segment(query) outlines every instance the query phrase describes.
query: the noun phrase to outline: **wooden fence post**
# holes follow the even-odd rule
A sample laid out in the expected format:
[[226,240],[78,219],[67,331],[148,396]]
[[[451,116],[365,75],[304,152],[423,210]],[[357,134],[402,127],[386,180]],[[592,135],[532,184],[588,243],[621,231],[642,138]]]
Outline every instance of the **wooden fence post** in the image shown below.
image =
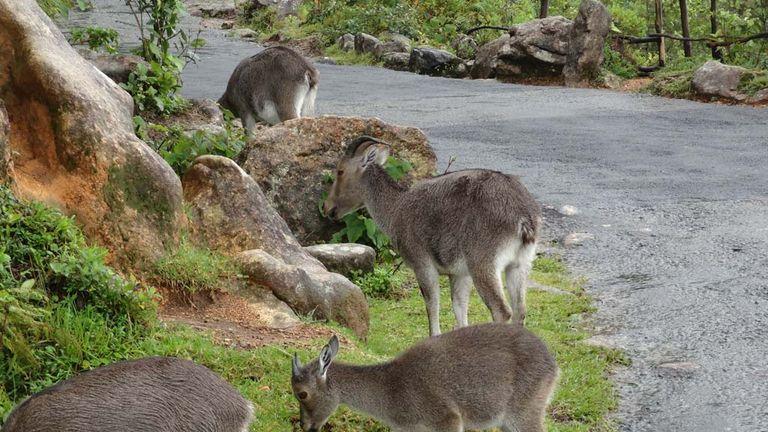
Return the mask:
[[[685,38],[690,38],[689,19],[687,4],[687,0],[679,0],[681,17],[682,36]],[[692,57],[692,42],[686,39],[683,43],[684,53],[685,57]]]
[[[663,7],[662,0],[655,0],[655,28],[657,34],[661,34],[664,32],[663,17]],[[666,54],[665,37],[659,37],[658,47],[659,59],[658,67],[664,67],[666,63]]]
[[545,18],[548,16],[549,0],[541,0],[539,18]]
[[[711,32],[714,37],[718,31],[717,12],[717,0],[711,0],[710,7],[711,28]],[[712,57],[717,60],[722,60],[723,56],[721,51],[719,47],[713,46],[711,49],[712,53]]]

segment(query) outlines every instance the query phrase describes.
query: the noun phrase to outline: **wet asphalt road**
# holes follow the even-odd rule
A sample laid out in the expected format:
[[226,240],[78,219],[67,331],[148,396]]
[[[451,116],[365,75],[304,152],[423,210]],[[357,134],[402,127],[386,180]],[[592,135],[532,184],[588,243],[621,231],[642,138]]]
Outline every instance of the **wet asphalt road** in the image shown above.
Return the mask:
[[[375,68],[320,65],[321,81],[318,102],[319,114],[375,116],[389,122],[419,127],[428,135],[443,168],[451,156],[457,157],[452,168],[482,167],[517,174],[545,206],[575,205],[581,212],[569,218],[548,212],[546,237],[556,238],[573,231],[590,232],[595,238],[563,253],[573,271],[589,278],[588,289],[596,298],[599,310],[594,321],[601,339],[626,350],[634,363],[616,374],[622,400],[617,417],[625,431],[768,431],[768,110],[714,105],[605,91],[517,86],[494,82],[433,78]],[[222,37],[219,33],[205,32],[208,46],[201,51],[201,61],[185,70],[184,96],[218,99],[236,62],[259,49],[254,45]],[[117,28],[129,20],[109,8],[120,0],[102,0],[96,14],[78,18]]]

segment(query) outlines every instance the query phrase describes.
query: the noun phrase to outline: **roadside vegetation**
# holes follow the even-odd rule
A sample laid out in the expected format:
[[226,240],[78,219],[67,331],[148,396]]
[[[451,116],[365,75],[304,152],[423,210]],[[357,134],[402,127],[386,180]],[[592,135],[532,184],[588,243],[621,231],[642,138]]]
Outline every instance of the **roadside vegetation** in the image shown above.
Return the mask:
[[[28,396],[78,372],[116,361],[154,355],[173,355],[194,360],[217,371],[256,404],[256,420],[251,430],[290,431],[297,420],[298,407],[290,391],[290,357],[295,351],[305,360],[315,357],[326,340],[318,339],[274,344],[251,350],[239,350],[214,344],[212,337],[181,326],[166,326],[158,320],[156,309],[157,293],[147,284],[117,273],[105,264],[105,251],[88,245],[73,220],[44,205],[19,201],[4,186],[0,190],[0,298],[2,334],[0,345],[0,374],[0,418],[4,418],[16,404]],[[610,430],[613,426],[604,416],[616,407],[616,396],[607,375],[612,367],[626,362],[620,353],[584,344],[592,307],[579,282],[572,279],[558,259],[541,257],[535,263],[533,279],[561,288],[565,294],[529,291],[528,327],[542,337],[556,354],[563,373],[549,418],[550,431]],[[307,323],[311,326],[328,327],[344,337],[340,357],[343,361],[370,363],[386,360],[428,335],[422,300],[410,271],[392,264],[382,264],[373,273],[357,279],[369,297],[371,312],[371,333],[365,342],[356,339],[349,331],[333,324]],[[184,289],[211,289],[222,285],[213,278],[228,278],[235,271],[227,259],[183,242],[180,248],[159,262],[155,270],[158,283],[175,283]],[[384,427],[363,416],[343,408],[330,422],[334,431],[386,431]],[[488,321],[488,311],[475,294],[471,301],[470,316],[473,322]],[[443,329],[453,328],[447,281],[443,281]]]
[[[360,64],[379,65],[373,56],[343,51],[334,45],[337,38],[345,33],[368,33],[386,39],[386,32],[400,33],[412,39],[414,45],[428,45],[454,52],[451,44],[460,34],[472,28],[485,25],[506,27],[535,19],[539,16],[541,0],[506,1],[502,0],[455,1],[429,0],[390,1],[386,0],[330,0],[324,1],[304,0],[300,6],[298,16],[278,19],[275,8],[241,9],[240,25],[253,28],[264,41],[278,33],[285,39],[298,39],[312,36],[321,38],[326,48],[325,54],[335,59],[341,64]],[[611,12],[614,22],[613,35],[606,45],[605,70],[623,79],[640,77],[639,67],[649,67],[658,63],[658,51],[655,43],[629,45],[620,40],[619,36],[642,36],[655,33],[655,14],[653,2],[634,0],[602,0]],[[763,0],[719,0],[717,14],[718,32],[711,34],[710,2],[687,2],[690,34],[695,37],[732,37],[763,33],[768,26],[768,4]],[[712,57],[712,50],[704,43],[692,42],[690,56],[686,57],[682,42],[666,40],[666,67],[649,74],[655,81],[646,91],[666,96],[691,97],[680,80],[670,79],[670,76],[687,76]],[[756,39],[751,41],[720,48],[724,63],[750,68],[758,78],[768,69],[768,39]],[[681,35],[682,29],[679,0],[662,0],[665,33]],[[561,15],[572,19],[576,16],[580,0],[549,1],[549,16]],[[472,34],[480,45],[500,36],[501,31],[488,28]],[[748,88],[764,86],[764,80],[755,79],[744,85]]]

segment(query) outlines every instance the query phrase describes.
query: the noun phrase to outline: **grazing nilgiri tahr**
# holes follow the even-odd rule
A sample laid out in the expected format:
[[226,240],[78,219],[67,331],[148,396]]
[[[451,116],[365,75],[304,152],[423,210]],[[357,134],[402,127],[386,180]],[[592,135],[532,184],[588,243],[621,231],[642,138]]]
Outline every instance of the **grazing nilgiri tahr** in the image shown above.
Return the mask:
[[[409,189],[395,182],[383,168],[391,146],[372,137],[362,136],[350,142],[338,165],[335,180],[323,205],[324,213],[335,220],[365,205],[375,222],[390,238],[394,247],[413,270],[425,300],[431,335],[440,334],[438,274],[448,274],[451,284],[452,306],[458,327],[468,326],[467,312],[471,287],[473,282],[496,322],[506,322],[513,316],[522,324],[525,317],[525,283],[533,261],[541,220],[541,211],[539,205],[517,178],[494,171],[477,169],[456,171],[419,182]],[[503,271],[513,310],[506,304],[502,288]]]
[[556,362],[542,341],[522,326],[516,324],[488,323],[459,329],[421,342],[389,362],[370,366],[358,366],[332,362],[340,346],[335,335],[317,358],[304,367],[294,355],[291,384],[293,391],[300,404],[300,420],[303,431],[319,431],[341,403],[370,415],[389,425],[396,432],[462,432],[466,430],[485,430],[499,426],[505,432],[544,432],[544,412],[553,392],[558,374]]
[[187,360],[168,357],[153,357],[132,361],[119,362],[82,373],[34,395],[18,406],[9,416],[1,432],[110,432],[123,431],[146,432],[246,432],[253,416],[253,406],[235,389],[211,370]]
[[273,125],[290,119],[313,115],[319,77],[317,70],[307,59],[291,49],[283,46],[274,46],[266,49],[240,62],[231,75],[225,92],[218,102],[222,107],[231,111],[242,120],[244,128],[252,134],[257,121],[263,121]]

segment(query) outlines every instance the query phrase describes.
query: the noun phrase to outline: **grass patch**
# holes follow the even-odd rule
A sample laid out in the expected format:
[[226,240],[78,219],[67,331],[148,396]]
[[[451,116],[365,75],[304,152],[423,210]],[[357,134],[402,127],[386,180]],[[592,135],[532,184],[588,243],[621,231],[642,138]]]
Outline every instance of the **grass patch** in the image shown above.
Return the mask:
[[744,74],[738,87],[738,91],[739,91],[751,97],[760,91],[768,88],[768,71],[763,71],[751,70]]
[[344,65],[355,65],[378,66],[382,66],[384,63],[377,59],[370,53],[360,54],[353,50],[351,51],[344,51],[334,44],[324,50],[325,55],[335,60],[337,64]]
[[194,293],[200,291],[216,291],[222,280],[238,276],[238,268],[232,259],[219,253],[208,249],[196,247],[184,238],[177,249],[163,257],[155,263],[154,268],[153,283],[188,293]]

